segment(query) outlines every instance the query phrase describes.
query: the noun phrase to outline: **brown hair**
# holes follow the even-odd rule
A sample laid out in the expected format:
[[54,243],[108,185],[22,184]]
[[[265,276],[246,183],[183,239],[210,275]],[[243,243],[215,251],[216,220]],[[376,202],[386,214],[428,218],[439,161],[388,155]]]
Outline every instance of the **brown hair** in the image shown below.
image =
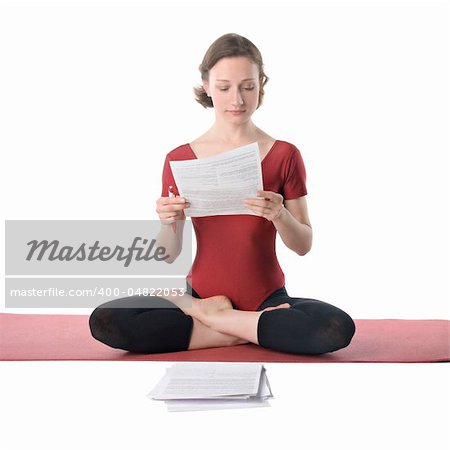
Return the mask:
[[[208,49],[199,68],[202,80],[209,80],[209,70],[221,59],[225,57],[230,57],[245,56],[258,66],[260,87],[257,109],[262,104],[264,93],[264,85],[268,82],[269,78],[265,75],[263,67],[264,67],[261,54],[257,47],[251,41],[244,37],[234,33],[228,33],[215,40]],[[212,99],[208,97],[202,85],[194,87],[196,101],[206,108],[213,107]]]

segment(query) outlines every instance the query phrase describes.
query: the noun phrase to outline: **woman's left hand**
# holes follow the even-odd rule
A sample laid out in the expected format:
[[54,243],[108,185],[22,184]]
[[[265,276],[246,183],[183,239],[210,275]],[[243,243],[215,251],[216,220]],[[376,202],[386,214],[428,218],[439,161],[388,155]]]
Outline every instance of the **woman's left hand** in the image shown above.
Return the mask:
[[245,201],[245,205],[259,216],[263,217],[268,220],[272,221],[278,218],[282,213],[284,209],[283,196],[277,193],[270,191],[258,191],[257,196],[262,198],[247,198]]

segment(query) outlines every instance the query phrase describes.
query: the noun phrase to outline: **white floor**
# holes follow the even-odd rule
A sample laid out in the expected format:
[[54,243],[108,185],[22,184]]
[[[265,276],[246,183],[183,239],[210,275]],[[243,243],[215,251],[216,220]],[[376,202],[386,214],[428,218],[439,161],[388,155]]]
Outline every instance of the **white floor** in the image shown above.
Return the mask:
[[84,449],[133,450],[154,448],[187,449],[309,449],[432,449],[450,449],[450,365],[445,363],[425,364],[368,364],[364,363],[330,364],[265,364],[274,396],[269,408],[221,411],[168,413],[164,403],[151,400],[145,396],[163,375],[170,362],[0,362],[0,405],[1,411],[0,446],[3,450],[30,449]]

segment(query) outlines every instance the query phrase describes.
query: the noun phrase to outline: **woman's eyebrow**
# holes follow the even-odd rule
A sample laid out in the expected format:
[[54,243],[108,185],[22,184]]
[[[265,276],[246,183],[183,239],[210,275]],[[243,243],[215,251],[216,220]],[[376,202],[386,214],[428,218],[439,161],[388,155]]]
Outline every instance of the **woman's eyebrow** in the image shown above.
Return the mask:
[[[253,81],[256,79],[254,78],[248,78],[246,79],[241,80],[243,81]],[[216,79],[216,81],[224,81],[228,82],[231,80],[221,79]]]

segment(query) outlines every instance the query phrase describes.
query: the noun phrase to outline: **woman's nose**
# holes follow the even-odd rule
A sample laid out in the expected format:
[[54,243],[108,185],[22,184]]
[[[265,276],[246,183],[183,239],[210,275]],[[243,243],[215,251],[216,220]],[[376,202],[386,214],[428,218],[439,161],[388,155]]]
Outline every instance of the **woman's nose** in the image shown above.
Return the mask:
[[240,92],[238,88],[234,93],[232,102],[233,104],[233,106],[239,106],[243,104],[243,100]]

